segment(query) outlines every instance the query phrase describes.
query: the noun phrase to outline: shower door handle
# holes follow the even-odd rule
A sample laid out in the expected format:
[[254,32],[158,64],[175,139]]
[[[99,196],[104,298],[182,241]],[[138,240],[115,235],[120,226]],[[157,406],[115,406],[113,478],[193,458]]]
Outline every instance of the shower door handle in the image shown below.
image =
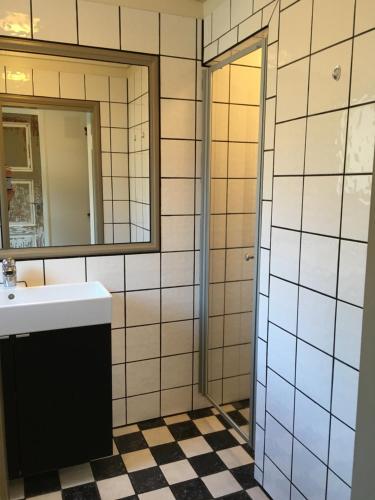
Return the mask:
[[245,261],[247,262],[254,259],[254,256],[249,255],[251,254],[246,253],[244,256]]

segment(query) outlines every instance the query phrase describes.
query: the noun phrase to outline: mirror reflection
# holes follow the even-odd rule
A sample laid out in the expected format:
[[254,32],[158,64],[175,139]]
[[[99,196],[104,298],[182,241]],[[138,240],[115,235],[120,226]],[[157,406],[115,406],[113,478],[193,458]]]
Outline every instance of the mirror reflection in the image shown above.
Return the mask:
[[5,182],[2,221],[2,248],[64,247],[78,245],[150,242],[150,177],[149,70],[147,66],[123,64],[27,54],[3,52],[0,58],[0,68],[4,67],[4,92],[0,95],[2,126],[2,175]]

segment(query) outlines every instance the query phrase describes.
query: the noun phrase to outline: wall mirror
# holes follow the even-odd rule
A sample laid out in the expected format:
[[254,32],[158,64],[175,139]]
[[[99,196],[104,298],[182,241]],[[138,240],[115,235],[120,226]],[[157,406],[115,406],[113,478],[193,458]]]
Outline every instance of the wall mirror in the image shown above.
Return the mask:
[[93,49],[45,43],[9,40],[1,45],[6,48],[0,52],[0,151],[1,173],[1,254],[9,253],[20,258],[156,251],[159,247],[159,94],[158,57],[101,49]]

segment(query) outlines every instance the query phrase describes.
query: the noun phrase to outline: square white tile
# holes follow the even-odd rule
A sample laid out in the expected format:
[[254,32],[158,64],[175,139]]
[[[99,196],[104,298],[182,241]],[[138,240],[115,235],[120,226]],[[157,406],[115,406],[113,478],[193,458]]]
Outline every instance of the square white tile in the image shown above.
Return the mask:
[[275,156],[274,175],[302,175],[304,171],[305,143],[306,125],[306,118],[295,120],[276,125],[275,150]]
[[194,18],[178,16],[169,14],[161,14],[160,37],[160,54],[179,57],[194,58],[196,57],[196,21]]
[[94,480],[90,464],[86,463],[81,465],[64,468],[59,470],[59,475],[60,479],[61,487],[65,489],[80,485],[87,483],[93,482]]
[[[290,481],[282,473],[266,456],[264,461],[264,465],[263,486],[269,495],[280,500],[290,500]],[[261,499],[263,497],[258,497]]]
[[332,358],[315,348],[301,341],[297,341],[297,354],[296,377],[296,387],[326,409],[330,409],[331,388],[333,365]]
[[192,250],[194,245],[194,216],[162,216],[161,223],[161,229],[162,251]]
[[372,101],[375,99],[375,91],[371,83],[375,77],[375,70],[373,65],[367,64],[365,54],[369,53],[375,45],[375,35],[373,31],[362,35],[354,39],[353,65],[352,69],[351,100],[351,104],[357,104]]
[[197,477],[196,473],[190,464],[188,460],[179,460],[179,461],[159,466],[161,469],[167,481],[170,485],[184,481],[188,481]]
[[153,288],[160,288],[160,258],[159,254],[144,254],[142,255],[127,255],[125,258],[126,290],[133,290]]
[[321,462],[301,444],[298,441],[294,440],[293,453],[293,482],[303,494],[307,498],[323,499],[325,494],[326,483],[327,467]]
[[[314,54],[311,58],[309,95],[308,114],[314,114],[332,110],[348,106],[349,98],[350,65],[351,55],[352,41],[348,41]],[[332,76],[332,71],[339,62],[341,69],[341,76],[339,80],[335,80]]]
[[335,319],[335,300],[326,296],[304,288],[300,288],[299,293],[298,335],[298,337],[303,339],[307,342],[328,353],[333,354]]
[[35,24],[33,34],[35,39],[48,40],[65,43],[77,43],[77,39],[76,0],[68,0],[62,3],[57,0],[32,0],[32,11]]
[[333,395],[332,398],[332,413],[338,418],[354,429],[356,426],[357,403],[358,393],[358,385],[359,375],[358,371],[344,364],[339,361],[335,360],[334,367]]
[[[307,58],[291,64],[278,71],[278,97],[277,114],[276,118],[277,122],[294,119],[306,115],[307,108],[309,63],[309,59]],[[289,85],[291,81],[293,81],[293,85]]]
[[363,311],[362,309],[340,301],[337,302],[336,325],[335,356],[340,360],[352,366],[357,369],[359,369],[361,349],[362,327]]
[[115,500],[118,498],[129,496],[134,494],[134,490],[131,483],[128,474],[118,476],[108,479],[102,480],[97,482],[98,489],[102,500]]
[[355,432],[333,417],[331,421],[330,449],[329,454],[329,466],[338,476],[348,484],[351,485],[352,481],[354,453]]
[[212,449],[207,442],[202,436],[186,439],[178,442],[179,446],[181,447],[187,458],[191,458],[191,457],[211,452]]
[[162,179],[161,184],[161,209],[162,215],[194,215],[194,180],[190,179]]
[[129,396],[138,395],[146,393],[154,392],[160,389],[160,359],[153,359],[151,360],[139,361],[131,363],[127,363],[126,367],[127,389],[127,395]]
[[291,333],[296,334],[297,310],[297,302],[298,286],[272,276],[270,280],[270,293],[269,320]]
[[189,354],[185,354],[163,357],[161,361],[161,389],[167,389],[192,384],[192,355],[190,352]]
[[156,54],[159,52],[159,18],[158,13],[145,10],[134,9],[123,6],[121,8],[121,46],[122,50]]
[[[332,0],[328,2],[324,0],[317,0],[314,4],[312,38],[312,51],[314,52],[322,49],[326,47],[337,43],[352,36],[353,34],[353,23],[355,0]],[[340,23],[331,23],[332,19],[336,19],[340,18]]]
[[292,335],[284,331],[272,324],[269,325],[268,346],[267,365],[274,371],[291,383],[294,384],[295,376],[296,344],[296,338]]
[[340,265],[339,274],[338,297],[340,299],[362,307],[364,299],[364,291],[366,274],[367,244],[348,241],[342,241],[340,249]]
[[45,273],[45,284],[48,285],[52,284],[73,283],[85,282],[85,259],[80,257],[81,258],[57,259],[49,259],[44,261]]
[[126,401],[127,415],[127,421],[129,424],[132,423],[154,418],[160,416],[160,392],[156,392],[154,393],[141,395],[133,397],[128,397]]
[[266,420],[266,424],[265,451],[267,455],[290,480],[291,477],[292,453],[292,447],[293,439],[292,435],[286,430],[271,416],[267,413]]
[[300,238],[301,236],[299,232],[276,228],[272,228],[272,238],[271,243],[272,247],[271,258],[271,274],[288,280],[296,283],[298,282],[300,247]]
[[126,297],[126,324],[128,327],[148,324],[159,323],[160,321],[160,289],[156,290],[150,290],[127,292]]
[[329,441],[330,419],[330,414],[297,390],[295,404],[295,417],[294,436],[300,441],[310,450],[321,459],[324,463],[328,463],[328,449]]
[[228,470],[221,472],[203,477],[202,479],[208,489],[214,498],[218,498],[241,490],[241,486]]
[[116,49],[120,49],[119,26],[119,9],[117,5],[102,4],[87,0],[78,0],[78,7],[79,44]]
[[161,415],[170,415],[191,410],[192,392],[192,386],[190,385],[188,386],[164,390],[161,393]]
[[124,256],[103,256],[101,257],[89,257],[86,259],[87,273],[87,281],[100,281],[110,292],[123,291],[124,289]]
[[238,0],[235,2],[231,2],[231,27],[236,26],[247,18],[252,14],[252,4],[253,4],[252,0]]
[[372,28],[375,24],[375,14],[371,0],[357,0],[356,5],[355,28],[355,32],[356,34]]
[[153,457],[153,456],[148,448],[136,451],[128,453],[123,454],[122,457],[124,463],[126,467],[127,472],[129,473],[153,467],[157,465]]
[[301,229],[302,193],[303,180],[302,177],[274,177],[273,203],[273,216],[272,221],[273,225],[293,229]]
[[278,65],[279,67],[301,58],[307,56],[310,50],[311,27],[312,13],[312,0],[303,0],[296,3],[289,8],[281,12],[280,16],[279,41],[279,52]]
[[[294,387],[280,377],[275,373],[268,369],[267,376],[267,397],[266,404],[267,412],[271,414],[276,419],[288,430],[292,432],[293,427],[294,409],[294,394],[295,390]],[[260,421],[258,425],[262,425]]]
[[325,293],[332,296],[336,295],[337,275],[338,247],[338,239],[322,236],[310,234],[302,234],[300,278],[300,283],[305,286],[314,290]]
[[161,137],[164,138],[189,139],[195,139],[195,131],[194,127],[195,121],[195,102],[185,100],[163,99],[161,101]]
[[193,337],[193,321],[178,321],[180,322],[163,323],[161,328],[162,328],[161,336],[162,342],[162,354],[163,356],[188,352],[192,351]]
[[341,208],[342,194],[342,186],[343,178],[340,176],[314,176],[305,178],[304,187],[302,229],[305,231],[339,237],[340,227]]
[[161,279],[162,287],[166,287],[184,285],[192,285],[194,277],[193,275],[194,267],[194,252],[171,252],[169,253],[163,253],[161,261]]
[[346,156],[346,173],[372,173],[373,169],[375,138],[375,103],[354,108],[350,110],[349,115],[348,142]]
[[338,498],[341,500],[351,500],[351,488],[346,484],[335,474],[328,470],[327,496],[327,500],[334,500]]
[[350,239],[359,240],[366,242],[368,239],[370,206],[372,185],[372,176],[368,175],[354,176],[356,175],[345,176],[344,185],[344,192],[342,216],[342,224],[341,233],[342,237]]
[[126,358],[127,362],[159,357],[160,355],[160,325],[150,325],[128,328],[126,331]]
[[191,60],[182,59],[170,57],[161,57],[160,63],[161,81],[161,97],[184,99],[195,99],[195,62]]
[[162,292],[162,321],[165,322],[192,319],[193,317],[193,287],[183,287],[163,289]]
[[347,122],[348,114],[347,110],[343,110],[309,117],[307,123],[305,174],[329,174],[342,173],[344,168],[345,150]]
[[235,446],[237,447],[228,448],[223,450],[219,450],[217,453],[226,466],[230,469],[247,465],[252,464],[254,461],[244,449],[242,446]]

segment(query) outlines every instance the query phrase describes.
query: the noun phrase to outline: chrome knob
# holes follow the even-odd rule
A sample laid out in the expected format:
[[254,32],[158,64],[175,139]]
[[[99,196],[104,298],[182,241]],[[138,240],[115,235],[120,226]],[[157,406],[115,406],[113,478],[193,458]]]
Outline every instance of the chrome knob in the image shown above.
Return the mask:
[[250,255],[251,254],[246,253],[244,257],[246,262],[247,262],[254,259],[254,256]]

